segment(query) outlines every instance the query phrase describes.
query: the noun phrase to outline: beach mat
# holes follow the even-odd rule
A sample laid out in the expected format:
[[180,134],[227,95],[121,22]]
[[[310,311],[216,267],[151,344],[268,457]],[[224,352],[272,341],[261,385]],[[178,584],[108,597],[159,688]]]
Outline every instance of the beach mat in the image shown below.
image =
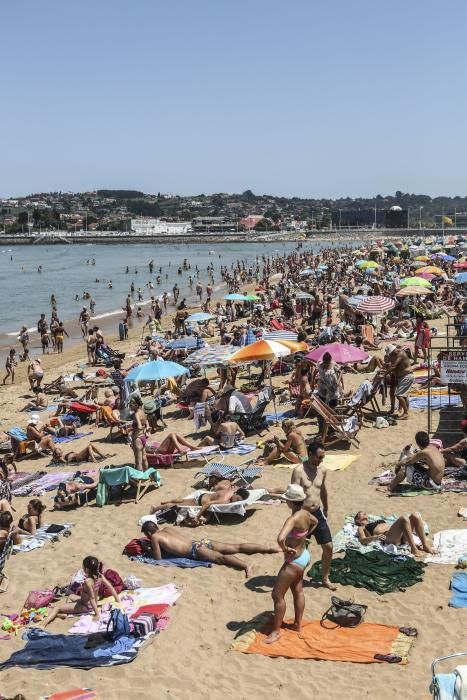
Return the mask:
[[50,695],[45,696],[41,696],[40,700],[92,700],[98,697],[94,691],[90,689],[77,688],[72,690],[64,691],[59,691]]
[[450,587],[452,594],[449,603],[449,607],[459,608],[463,608],[467,607],[467,572],[463,571],[460,571],[453,573],[450,583]]
[[360,663],[383,663],[383,660],[374,658],[376,654],[389,655],[393,654],[401,658],[400,664],[407,664],[410,650],[414,642],[414,637],[410,637],[401,632],[398,627],[364,622],[354,628],[334,627],[330,629],[321,625],[319,620],[303,620],[301,633],[283,627],[280,639],[272,644],[266,644],[264,640],[272,629],[272,614],[267,612],[259,615],[244,626],[229,649],[243,653],[260,654],[265,656],[298,659],[311,659]]
[[53,439],[55,443],[67,443],[93,434],[91,430],[90,432],[83,433],[78,432],[72,435],[65,436],[59,437],[54,437]]

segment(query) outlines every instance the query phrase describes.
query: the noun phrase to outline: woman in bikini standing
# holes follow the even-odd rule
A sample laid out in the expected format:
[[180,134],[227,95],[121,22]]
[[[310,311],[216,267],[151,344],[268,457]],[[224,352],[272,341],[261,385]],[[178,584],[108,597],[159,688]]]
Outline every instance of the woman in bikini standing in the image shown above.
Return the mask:
[[134,395],[130,400],[130,407],[134,412],[132,427],[132,446],[134,454],[135,464],[135,468],[141,471],[148,470],[148,461],[145,446],[147,432],[149,429],[149,423],[143,408],[143,402],[140,396]]
[[271,644],[278,640],[281,635],[281,628],[286,610],[285,595],[289,588],[292,592],[294,604],[295,617],[293,627],[295,631],[300,633],[305,604],[303,589],[303,576],[310,562],[310,555],[307,549],[306,540],[318,524],[317,518],[302,507],[306,497],[303,487],[297,484],[290,484],[283,496],[292,513],[285,522],[279,534],[277,541],[284,553],[285,560],[278,574],[272,593],[274,604],[274,610],[273,629],[266,639],[266,643]]

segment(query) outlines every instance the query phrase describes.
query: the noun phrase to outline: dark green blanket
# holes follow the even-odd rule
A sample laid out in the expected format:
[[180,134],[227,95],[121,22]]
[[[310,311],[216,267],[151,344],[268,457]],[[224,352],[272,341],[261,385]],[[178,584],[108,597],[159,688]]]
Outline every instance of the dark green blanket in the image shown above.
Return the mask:
[[[363,554],[357,551],[347,550],[344,557],[332,561],[330,576],[331,582],[358,587],[363,587],[381,594],[396,591],[402,591],[418,582],[422,581],[425,564],[409,557],[391,556],[381,551],[376,550]],[[321,582],[321,562],[316,562],[309,571],[308,575],[315,582]]]

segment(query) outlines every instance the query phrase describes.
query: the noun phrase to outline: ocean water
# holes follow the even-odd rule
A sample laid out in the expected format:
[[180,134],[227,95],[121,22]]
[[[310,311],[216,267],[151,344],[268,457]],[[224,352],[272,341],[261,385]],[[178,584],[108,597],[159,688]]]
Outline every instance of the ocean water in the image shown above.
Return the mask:
[[[295,249],[297,244],[292,242],[250,243],[210,243],[170,245],[160,244],[124,244],[106,245],[90,244],[13,246],[0,250],[0,280],[3,302],[0,306],[0,339],[4,341],[17,335],[22,324],[33,330],[41,313],[50,318],[50,295],[55,294],[59,318],[64,321],[76,321],[83,306],[89,307],[89,301],[83,299],[83,291],[89,292],[96,302],[94,317],[100,319],[121,313],[132,282],[143,289],[145,302],[153,295],[159,297],[166,291],[171,294],[175,281],[181,290],[180,298],[194,299],[196,279],[195,265],[200,269],[199,280],[205,289],[209,279],[206,269],[212,263],[214,267],[214,296],[222,296],[223,289],[220,273],[220,265],[230,266],[238,260],[244,260],[253,265],[257,257],[283,255]],[[185,258],[191,266],[191,270],[177,273]],[[154,273],[150,276],[148,262],[154,260]],[[162,268],[160,285],[155,284],[159,268]],[[192,290],[189,285],[190,273],[195,280]],[[306,243],[304,249],[309,250],[319,247]],[[150,279],[154,285],[153,291],[146,286]],[[112,289],[108,288],[108,281],[112,280]],[[37,272],[42,265],[42,273]]]

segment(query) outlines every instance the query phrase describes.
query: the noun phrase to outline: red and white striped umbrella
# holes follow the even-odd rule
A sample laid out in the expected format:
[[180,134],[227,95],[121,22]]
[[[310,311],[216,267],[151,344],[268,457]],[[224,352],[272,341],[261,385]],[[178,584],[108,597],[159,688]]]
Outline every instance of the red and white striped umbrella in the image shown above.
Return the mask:
[[357,311],[367,314],[376,314],[374,315],[382,314],[392,309],[395,305],[395,301],[389,297],[381,296],[370,296],[363,300],[357,307]]

